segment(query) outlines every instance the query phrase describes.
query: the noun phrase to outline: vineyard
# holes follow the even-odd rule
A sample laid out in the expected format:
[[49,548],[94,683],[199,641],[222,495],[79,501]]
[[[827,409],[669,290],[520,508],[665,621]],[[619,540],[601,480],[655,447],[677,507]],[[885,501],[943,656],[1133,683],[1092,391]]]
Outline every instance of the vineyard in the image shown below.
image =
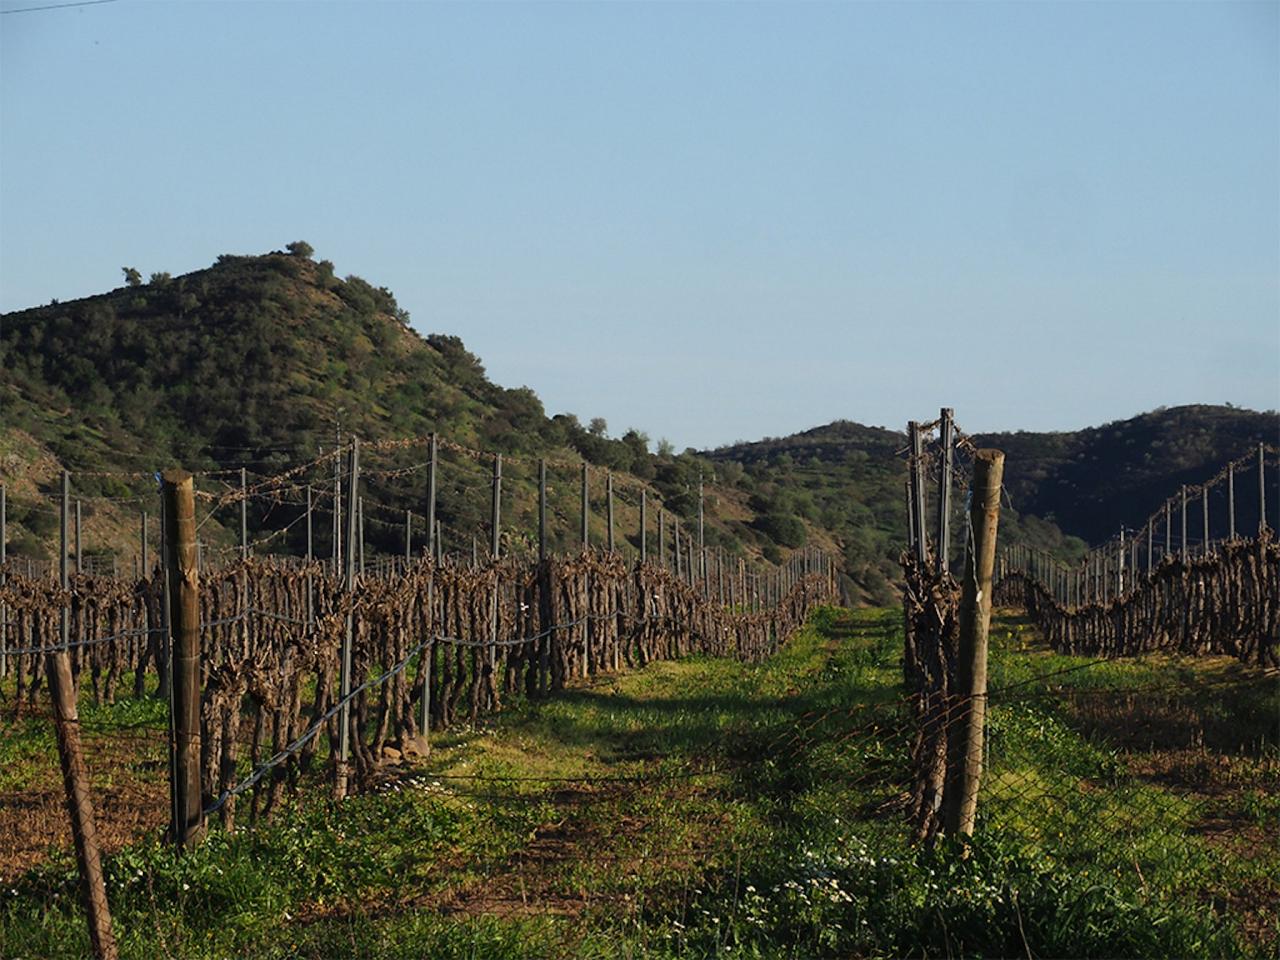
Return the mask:
[[[1277,636],[1280,629],[1280,551],[1264,516],[1268,448],[1255,452],[1261,516],[1255,537],[1237,535],[1234,463],[1205,487],[1183,492],[1183,549],[1155,552],[1157,516],[1146,525],[1145,568],[1129,530],[1072,569],[1049,557],[997,548],[1003,454],[977,449],[945,410],[935,423],[910,425],[902,611],[841,611],[839,564],[818,548],[802,548],[777,567],[730,556],[679,525],[647,489],[604,481],[594,545],[590,480],[584,464],[514,461],[539,503],[532,528],[503,528],[503,457],[453,446],[490,469],[487,530],[448,532],[438,517],[441,437],[346,445],[253,482],[168,471],[160,479],[160,541],[149,543],[145,518],[133,577],[84,568],[70,474],[44,508],[57,512],[61,537],[57,570],[6,562],[0,592],[0,693],[4,694],[0,834],[6,852],[0,955],[131,955],[749,956],[1269,954],[1277,942]],[[362,483],[420,477],[426,510],[402,518],[402,551],[366,551],[365,523],[381,514]],[[580,481],[580,515],[555,517],[548,508],[548,468]],[[211,517],[239,514],[239,545],[204,544],[199,533]],[[1209,492],[1232,484],[1230,530],[1211,538]],[[1185,504],[1198,493],[1205,503],[1202,546],[1187,549]],[[276,519],[250,541],[246,513],[254,505]],[[617,499],[626,495],[638,526],[619,537]],[[314,549],[323,516],[329,555]],[[369,470],[379,453],[399,459]]]

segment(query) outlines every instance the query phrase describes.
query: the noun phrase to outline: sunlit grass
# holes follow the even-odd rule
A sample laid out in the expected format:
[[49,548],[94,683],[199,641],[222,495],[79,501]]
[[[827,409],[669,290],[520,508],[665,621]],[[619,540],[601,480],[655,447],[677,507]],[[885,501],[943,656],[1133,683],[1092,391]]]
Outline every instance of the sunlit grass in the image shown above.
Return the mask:
[[[545,701],[513,699],[502,714],[434,737],[430,758],[388,770],[380,791],[335,804],[316,797],[281,811],[272,823],[230,837],[216,829],[203,847],[182,858],[153,838],[107,859],[109,889],[124,956],[263,957],[811,957],[1003,955],[1216,956],[1267,951],[1266,924],[1276,922],[1275,738],[1262,721],[1276,694],[1223,664],[1156,658],[1101,664],[1045,652],[1024,623],[999,618],[993,626],[989,756],[974,843],[968,851],[910,845],[901,804],[912,727],[901,701],[901,612],[823,610],[780,652],[760,665],[700,657],[592,679]],[[65,855],[22,877],[0,906],[5,956],[77,956],[86,948],[72,867]],[[1237,731],[1231,752],[1148,749],[1127,714],[1145,705],[1210,739]],[[47,758],[42,731],[24,728],[0,753],[31,769]],[[119,722],[156,722],[155,704],[116,708]],[[1235,927],[1243,901],[1253,925],[1246,935]],[[1159,703],[1144,697],[1154,683],[1172,689]],[[1202,794],[1203,783],[1232,788]]]

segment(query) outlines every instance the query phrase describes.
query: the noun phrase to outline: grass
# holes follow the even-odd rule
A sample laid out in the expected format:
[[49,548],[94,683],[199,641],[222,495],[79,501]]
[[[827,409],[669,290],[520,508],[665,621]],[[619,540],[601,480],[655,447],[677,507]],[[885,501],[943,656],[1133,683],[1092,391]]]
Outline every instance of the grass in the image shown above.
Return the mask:
[[[968,850],[908,843],[901,803],[911,730],[900,704],[901,615],[897,610],[823,611],[779,654],[759,665],[699,657],[602,678],[541,703],[518,702],[488,724],[439,736],[427,761],[388,769],[379,790],[335,804],[313,796],[262,827],[230,836],[215,829],[202,848],[178,858],[152,832],[106,858],[108,888],[123,957],[752,957],[1269,955],[1276,943],[1276,684],[1223,662],[1152,659],[1095,664],[1046,652],[1017,617],[998,618],[993,629],[989,755],[977,834]],[[0,956],[79,957],[87,947],[70,855],[64,850],[0,888]],[[54,763],[47,731],[27,723],[0,737],[0,767],[14,784]],[[155,706],[119,705],[119,723],[153,723]]]

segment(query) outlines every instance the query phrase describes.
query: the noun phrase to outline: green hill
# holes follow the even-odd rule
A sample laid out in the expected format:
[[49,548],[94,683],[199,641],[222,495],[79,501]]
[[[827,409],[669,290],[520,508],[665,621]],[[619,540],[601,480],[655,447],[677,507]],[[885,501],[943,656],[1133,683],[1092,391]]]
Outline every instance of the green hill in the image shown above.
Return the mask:
[[[651,452],[647,436],[635,430],[610,438],[602,422],[586,427],[573,415],[548,416],[532,389],[496,386],[457,336],[415,333],[391,292],[357,277],[338,278],[331,263],[312,259],[309,246],[291,243],[289,250],[258,256],[222,256],[211,267],[182,276],[126,274],[127,286],[96,296],[0,316],[0,476],[10,492],[10,550],[18,555],[50,556],[57,529],[50,498],[60,466],[77,472],[75,494],[85,498],[87,551],[127,558],[136,548],[137,512],[155,501],[147,478],[94,473],[146,472],[175,463],[200,472],[246,468],[255,476],[267,476],[332,448],[338,427],[369,442],[437,432],[457,445],[504,454],[504,526],[513,549],[526,542],[536,525],[535,459],[592,463],[592,537],[605,537],[602,473],[610,469],[618,478],[616,531],[625,549],[638,547],[638,492],[643,488],[689,527],[696,520],[698,480],[706,481],[707,542],[734,557],[777,560],[804,544],[817,543],[843,555],[853,597],[890,602],[904,538],[904,434],[842,420],[788,437],[694,453]],[[1182,482],[1197,482],[1248,445],[1280,435],[1280,417],[1230,408],[1198,406],[1160,411],[1078,432],[992,434],[975,439],[1007,451],[1006,485],[1012,502],[1002,518],[1002,540],[1031,543],[1070,558],[1123,523],[1137,523]],[[366,539],[374,552],[403,551],[403,510],[424,511],[421,448],[368,457]],[[442,469],[439,510],[451,548],[468,551],[472,534],[488,539],[489,461],[447,449]],[[553,466],[550,479],[551,537],[555,549],[576,546],[579,526],[578,475],[569,466]],[[281,530],[298,517],[297,503],[255,504],[248,521],[253,537]],[[239,515],[225,510],[206,521],[201,534],[213,547],[234,543]],[[223,489],[235,476],[211,476],[199,481],[210,493]],[[330,490],[327,471],[312,471],[299,479]],[[317,523],[317,551],[328,550],[328,522]],[[300,527],[279,534],[298,550]]]
[[[1258,442],[1275,443],[1280,434],[1280,415],[1222,406],[1196,405],[1159,410],[1125,420],[1072,432],[983,434],[973,438],[978,445],[1000,448],[1006,452],[1005,485],[1008,495],[1001,519],[1001,542],[1035,545],[1068,560],[1081,557],[1086,545],[1106,540],[1123,525],[1138,526],[1183,484],[1196,484],[1214,475],[1223,463],[1254,448]],[[740,463],[754,482],[753,504],[764,514],[799,514],[827,528],[845,547],[846,562],[857,580],[869,584],[896,577],[896,556],[903,546],[906,433],[838,421],[791,436],[721,448],[707,455],[716,463]],[[1240,530],[1257,525],[1256,475],[1242,476],[1237,506]],[[1280,516],[1280,474],[1273,470],[1268,477],[1268,504]],[[1222,524],[1220,505],[1213,515]]]
[[[579,534],[579,474],[564,464],[584,458],[592,464],[592,537],[605,539],[604,471],[617,474],[616,529],[623,548],[637,548],[641,488],[689,526],[697,519],[699,477],[707,479],[707,543],[738,557],[777,559],[806,541],[834,545],[811,526],[772,538],[747,504],[747,492],[716,480],[712,464],[692,454],[650,453],[648,438],[635,430],[611,439],[601,421],[585,428],[573,415],[548,416],[532,389],[498,387],[456,336],[416,334],[391,292],[356,277],[338,278],[331,263],[311,259],[309,246],[293,244],[290,252],[222,257],[210,268],[179,277],[157,275],[98,296],[14,312],[0,317],[0,478],[9,486],[11,552],[49,557],[57,531],[49,500],[59,466],[77,471],[75,494],[86,498],[88,542],[98,552],[128,555],[136,538],[137,520],[128,514],[155,497],[147,479],[93,475],[101,471],[150,471],[175,463],[199,472],[246,468],[255,476],[267,476],[333,447],[336,428],[369,442],[431,433],[470,449],[504,454],[504,527],[514,549],[536,529],[536,457],[550,457],[551,546],[576,547]],[[374,551],[402,552],[404,509],[425,510],[425,473],[406,469],[426,459],[423,448],[366,456],[366,539]],[[439,510],[447,544],[466,553],[473,533],[487,543],[490,461],[448,449],[442,451]],[[255,506],[248,521],[253,537],[279,529],[297,517],[296,504]],[[212,545],[233,543],[239,516],[228,510],[201,529]],[[316,471],[300,477],[328,491],[328,472]],[[319,552],[328,550],[328,525],[317,524]],[[214,493],[235,477],[200,479]],[[301,527],[288,532],[292,548],[299,547]],[[656,544],[656,511],[650,515],[651,543]]]
[[[1138,416],[1072,432],[1054,433],[1015,432],[977,436],[977,442],[1006,450],[1009,461],[1005,484],[1018,509],[1056,522],[1063,529],[1092,543],[1114,535],[1122,525],[1138,525],[1184,484],[1198,484],[1215,474],[1221,465],[1263,443],[1275,445],[1280,438],[1280,416],[1274,411],[1263,413],[1226,406],[1192,405],[1161,409]],[[1243,479],[1238,506],[1242,523],[1256,524],[1256,478]],[[1276,473],[1269,477],[1269,504],[1276,504]]]

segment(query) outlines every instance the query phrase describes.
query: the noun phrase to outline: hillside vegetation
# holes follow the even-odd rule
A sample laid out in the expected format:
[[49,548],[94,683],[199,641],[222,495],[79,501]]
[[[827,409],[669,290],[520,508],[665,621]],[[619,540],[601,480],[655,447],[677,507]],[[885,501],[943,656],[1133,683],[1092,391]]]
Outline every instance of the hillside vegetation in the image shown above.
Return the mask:
[[[455,335],[418,335],[390,291],[313,259],[308,245],[259,256],[223,256],[209,268],[178,277],[126,271],[127,285],[101,295],[14,312],[0,317],[0,478],[9,486],[11,552],[48,556],[57,521],[46,503],[60,465],[75,471],[148,471],[176,463],[193,470],[247,469],[263,476],[332,448],[337,428],[370,441],[437,432],[457,444],[511,456],[584,459],[595,466],[593,538],[603,538],[603,469],[618,474],[617,529],[625,549],[638,548],[638,497],[642,486],[687,524],[696,519],[698,480],[706,481],[707,542],[737,556],[775,560],[808,543],[818,543],[843,555],[852,599],[891,600],[904,527],[902,432],[843,420],[789,437],[695,453],[658,448],[637,428],[612,437],[603,421],[548,414],[533,389],[492,384],[481,363]],[[1029,542],[1070,559],[1124,522],[1135,523],[1182,482],[1197,482],[1248,445],[1280,434],[1277,414],[1199,406],[1171,409],[1077,432],[993,434],[975,439],[1007,450],[1009,503],[1002,519],[1003,542]],[[488,528],[487,463],[446,452],[439,512],[456,549]],[[421,473],[369,477],[367,538],[373,551],[401,552],[403,510],[423,510],[425,491]],[[138,526],[130,508],[86,499],[86,535],[91,550],[127,556]],[[533,467],[517,459],[504,469],[504,524],[518,540],[534,529]],[[578,477],[558,468],[551,476],[552,546],[566,549],[577,542]],[[137,478],[80,476],[76,480],[77,496],[155,499],[151,484]],[[297,516],[288,510],[254,510],[249,519],[252,535],[276,529]],[[217,515],[201,531],[211,542],[230,543],[238,517]],[[421,449],[381,456],[373,465],[386,472],[422,461]],[[321,522],[317,550],[327,550],[327,526]]]
[[[212,267],[177,278],[156,274],[148,284],[126,271],[128,285],[101,295],[6,314],[0,327],[0,367],[4,369],[0,445],[0,477],[11,487],[10,540],[16,554],[48,555],[57,525],[47,503],[59,465],[83,473],[76,477],[76,496],[155,499],[149,480],[92,476],[97,471],[148,471],[172,464],[203,471],[247,467],[253,475],[269,475],[333,447],[336,428],[369,441],[439,433],[448,442],[513,458],[504,466],[504,526],[518,544],[535,528],[534,457],[593,464],[592,537],[604,540],[604,471],[618,474],[617,531],[623,547],[638,548],[639,490],[649,490],[653,540],[658,502],[688,526],[697,519],[699,479],[706,481],[707,543],[735,556],[776,561],[807,542],[835,547],[813,524],[770,526],[747,505],[749,491],[733,482],[740,471],[719,471],[693,452],[651,451],[649,437],[634,429],[612,438],[602,420],[585,426],[573,415],[548,416],[536,394],[527,387],[508,389],[490,382],[479,360],[455,336],[417,334],[389,291],[352,276],[340,280],[328,261],[315,262],[305,244],[290,244],[290,251],[250,257],[222,256]],[[366,537],[375,552],[401,553],[403,510],[425,510],[424,474],[385,475],[424,460],[420,448],[380,456],[368,464]],[[452,548],[467,551],[472,532],[487,541],[489,462],[446,449],[441,479],[439,512]],[[579,474],[562,466],[550,471],[552,547],[575,547],[579,528]],[[126,553],[137,526],[117,509],[86,499],[87,541]],[[252,510],[251,536],[287,524],[297,510]],[[239,518],[231,510],[201,530],[213,542],[230,542]],[[327,525],[318,524],[319,552],[328,550]],[[323,485],[320,473],[305,478]]]

